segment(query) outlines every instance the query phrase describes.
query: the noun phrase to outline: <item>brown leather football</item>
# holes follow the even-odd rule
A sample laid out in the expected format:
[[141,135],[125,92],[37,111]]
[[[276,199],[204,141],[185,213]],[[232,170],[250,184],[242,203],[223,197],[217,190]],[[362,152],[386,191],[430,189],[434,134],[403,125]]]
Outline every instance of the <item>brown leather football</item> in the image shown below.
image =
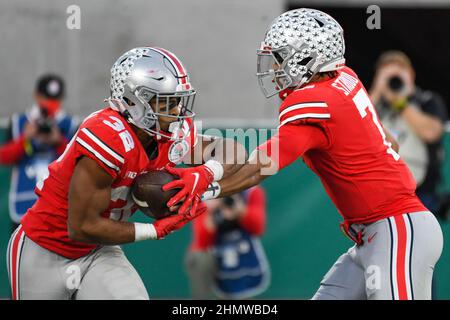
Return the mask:
[[136,176],[131,189],[132,197],[137,206],[144,214],[154,219],[160,219],[168,216],[172,214],[167,207],[167,201],[177,193],[181,189],[173,189],[165,192],[162,190],[162,186],[169,182],[178,179],[177,177],[164,170],[152,170]]

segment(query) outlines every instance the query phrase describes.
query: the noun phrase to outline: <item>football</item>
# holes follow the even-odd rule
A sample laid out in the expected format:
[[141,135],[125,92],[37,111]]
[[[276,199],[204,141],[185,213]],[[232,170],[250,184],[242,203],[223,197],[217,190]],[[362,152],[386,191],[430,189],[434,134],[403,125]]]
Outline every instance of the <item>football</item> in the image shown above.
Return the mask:
[[161,219],[175,213],[170,212],[166,202],[177,193],[181,189],[173,189],[166,192],[162,190],[162,186],[178,178],[164,170],[153,170],[141,174],[135,178],[131,190],[131,194],[134,201],[140,210],[146,215],[154,219]]

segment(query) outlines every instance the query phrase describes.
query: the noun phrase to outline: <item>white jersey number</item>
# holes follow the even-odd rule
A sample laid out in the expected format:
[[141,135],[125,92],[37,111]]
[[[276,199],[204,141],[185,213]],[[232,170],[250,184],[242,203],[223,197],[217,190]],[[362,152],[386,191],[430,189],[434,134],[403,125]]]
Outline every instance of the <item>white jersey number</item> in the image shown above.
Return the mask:
[[112,116],[108,117],[110,118],[114,121],[113,123],[107,120],[104,120],[103,123],[107,125],[113,129],[118,132],[120,132],[119,135],[123,143],[125,150],[125,152],[128,152],[134,148],[134,142],[132,137],[130,133],[126,130],[124,125],[122,121],[116,117]]
[[386,140],[386,136],[382,126],[381,125],[376,114],[374,107],[370,99],[367,94],[362,87],[353,98],[353,101],[359,112],[362,118],[364,118],[368,115],[366,110],[367,108],[372,115],[372,120],[378,129],[381,135],[383,143],[387,148],[387,153],[392,155],[396,162],[400,158],[399,154],[392,148],[392,144]]

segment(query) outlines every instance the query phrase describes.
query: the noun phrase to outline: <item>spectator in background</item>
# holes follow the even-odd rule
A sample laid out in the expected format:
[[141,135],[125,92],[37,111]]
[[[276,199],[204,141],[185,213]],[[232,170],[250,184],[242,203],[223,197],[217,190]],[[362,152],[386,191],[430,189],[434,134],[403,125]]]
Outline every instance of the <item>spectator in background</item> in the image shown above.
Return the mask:
[[15,230],[23,215],[33,204],[37,198],[34,192],[34,187],[48,175],[47,166],[63,152],[68,142],[77,129],[77,124],[74,118],[66,114],[61,108],[62,101],[64,97],[64,81],[58,76],[49,74],[41,77],[37,81],[34,93],[34,104],[27,112],[20,114],[14,114],[11,119],[8,141],[0,147],[0,165],[13,165],[9,197],[9,210],[12,223],[12,230]]
[[417,183],[417,194],[425,206],[438,217],[445,219],[447,214],[447,195],[439,191],[442,180],[441,168],[444,158],[444,152],[442,142],[445,122],[447,118],[447,109],[441,97],[436,93],[417,87],[415,83],[415,71],[409,58],[402,51],[387,51],[380,56],[376,65],[376,73],[370,93],[373,102],[377,110],[383,125],[393,134],[400,146],[399,153],[410,169]]
[[261,293],[267,288],[270,280],[270,272],[265,254],[259,239],[264,230],[266,217],[265,196],[262,187],[256,186],[234,196],[207,201],[208,213],[201,216],[193,221],[193,239],[186,257],[186,267],[190,282],[192,297],[196,299],[210,299],[216,296],[221,298],[234,299],[249,298]]

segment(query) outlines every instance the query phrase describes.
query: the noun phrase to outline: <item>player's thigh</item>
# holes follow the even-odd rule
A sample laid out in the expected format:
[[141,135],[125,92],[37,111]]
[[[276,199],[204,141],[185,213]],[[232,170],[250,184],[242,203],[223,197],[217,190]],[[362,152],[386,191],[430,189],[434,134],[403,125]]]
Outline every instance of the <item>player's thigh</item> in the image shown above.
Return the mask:
[[443,247],[443,237],[441,228],[437,220],[431,212],[418,212],[409,215],[411,223],[413,243],[411,250],[411,265],[410,278],[412,291],[411,298],[419,300],[429,300],[432,296],[432,283],[434,267],[441,255]]
[[49,300],[65,300],[69,299],[72,293],[66,286],[66,279],[63,273],[63,270],[67,262],[64,258],[41,247],[25,236],[20,228],[12,236],[7,252],[8,259],[7,260],[9,277],[13,299],[32,300],[30,299]]
[[[405,214],[384,219],[366,228],[366,240],[362,249],[361,259],[365,268],[366,286],[368,299],[381,300],[431,299],[431,285],[434,266],[440,256],[442,249],[442,232],[438,223],[431,213],[419,212],[410,214]],[[367,242],[370,237],[372,242]]]
[[339,258],[324,277],[317,292],[315,294],[312,299],[315,300],[362,300],[366,299],[365,292],[365,286],[364,271],[360,266],[356,264],[352,256],[355,252],[355,246],[346,253],[339,257]]
[[366,296],[368,300],[388,300],[392,299],[392,291],[393,285],[391,276],[392,248],[392,231],[391,233],[388,219],[383,219],[367,226],[364,230],[364,241],[363,245],[359,246],[359,258],[364,271]]
[[145,287],[140,277],[135,269],[128,260],[120,247],[116,246],[105,246],[97,251],[93,254],[91,263],[82,279],[78,290],[74,298],[78,300],[111,300],[115,299],[126,300],[148,300],[149,298]]

